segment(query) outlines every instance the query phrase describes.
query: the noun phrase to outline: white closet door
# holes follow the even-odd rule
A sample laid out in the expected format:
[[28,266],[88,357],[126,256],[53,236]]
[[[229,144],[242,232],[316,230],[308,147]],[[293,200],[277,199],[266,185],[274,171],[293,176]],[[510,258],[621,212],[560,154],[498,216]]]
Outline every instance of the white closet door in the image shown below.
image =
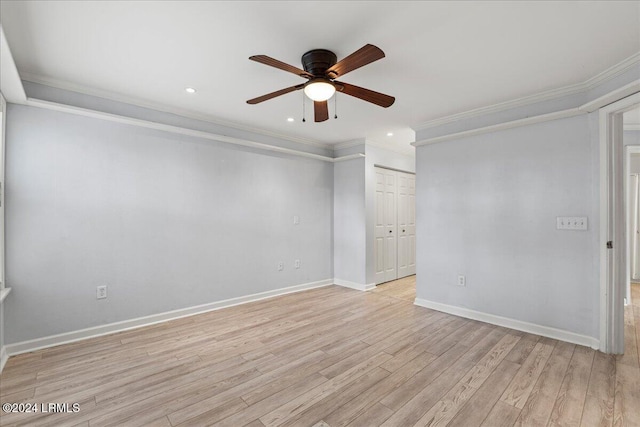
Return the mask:
[[632,174],[631,177],[630,202],[631,212],[631,233],[633,233],[631,241],[631,278],[638,281],[640,278],[640,227],[640,182],[638,174]]
[[415,274],[415,193],[415,176],[411,174],[397,172],[398,178],[398,274],[398,278],[400,278]]
[[407,174],[408,187],[407,206],[407,225],[405,234],[407,241],[407,266],[408,264],[407,275],[411,275],[416,274],[416,222],[415,179],[415,175]]
[[375,269],[375,283],[378,284],[415,274],[416,269],[415,232],[415,175],[376,167],[375,172],[376,185],[375,190],[375,230],[374,247]]
[[397,269],[397,207],[396,203],[397,193],[397,174],[393,171],[383,169],[384,173],[384,231],[384,281],[396,280],[398,276]]
[[409,175],[404,173],[397,172],[397,200],[398,244],[397,261],[398,259],[398,279],[410,275],[408,271],[409,267],[409,241],[407,232],[409,219]]
[[385,248],[384,250],[385,238],[384,203],[385,187],[385,172],[383,169],[375,168],[375,178],[376,182],[375,193],[375,221],[374,244],[375,272],[375,283],[378,284],[385,282],[385,266],[384,262],[385,258]]

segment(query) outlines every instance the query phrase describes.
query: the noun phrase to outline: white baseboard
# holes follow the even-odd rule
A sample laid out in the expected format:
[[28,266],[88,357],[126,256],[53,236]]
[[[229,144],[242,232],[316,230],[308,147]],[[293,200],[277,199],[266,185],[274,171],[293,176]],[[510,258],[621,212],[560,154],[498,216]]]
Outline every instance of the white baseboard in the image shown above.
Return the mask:
[[151,325],[176,319],[212,311],[282,295],[330,285],[334,283],[332,279],[328,279],[320,281],[312,282],[240,297],[185,308],[123,321],[35,339],[7,345],[1,350],[10,356],[82,340]]
[[1,373],[7,361],[9,356],[8,357],[7,351],[5,346],[4,346],[0,348],[0,373]]
[[414,304],[423,307],[462,317],[480,321],[516,330],[534,334],[589,347],[597,350],[601,347],[598,339],[564,330],[554,328],[486,313],[464,308],[435,302],[420,298],[416,298]]
[[335,278],[333,282],[336,285],[358,290],[363,291],[369,291],[375,288],[376,284],[362,284]]

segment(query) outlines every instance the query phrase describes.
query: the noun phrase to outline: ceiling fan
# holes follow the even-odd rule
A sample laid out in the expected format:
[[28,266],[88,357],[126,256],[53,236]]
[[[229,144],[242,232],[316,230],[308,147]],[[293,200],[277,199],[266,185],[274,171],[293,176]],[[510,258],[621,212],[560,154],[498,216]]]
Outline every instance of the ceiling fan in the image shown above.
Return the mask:
[[394,97],[336,80],[349,72],[385,57],[384,51],[373,45],[368,44],[338,62],[335,53],[325,49],[316,49],[306,52],[301,59],[304,70],[298,68],[282,62],[265,55],[255,55],[248,59],[295,74],[308,80],[307,82],[276,91],[247,101],[248,104],[256,104],[297,90],[304,89],[305,94],[314,101],[314,110],[315,122],[322,122],[329,118],[327,101],[338,91],[346,94],[380,106],[386,108],[392,105],[396,101]]

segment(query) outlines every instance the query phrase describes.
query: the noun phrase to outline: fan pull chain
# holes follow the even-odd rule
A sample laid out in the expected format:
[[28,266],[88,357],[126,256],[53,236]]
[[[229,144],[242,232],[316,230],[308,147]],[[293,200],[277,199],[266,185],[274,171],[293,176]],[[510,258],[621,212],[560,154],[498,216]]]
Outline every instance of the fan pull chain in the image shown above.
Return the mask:
[[302,98],[303,114],[302,123],[306,122],[305,115],[306,115],[305,110],[305,95],[303,91],[302,93]]
[[334,119],[336,119],[338,118],[337,111],[337,92],[334,96]]

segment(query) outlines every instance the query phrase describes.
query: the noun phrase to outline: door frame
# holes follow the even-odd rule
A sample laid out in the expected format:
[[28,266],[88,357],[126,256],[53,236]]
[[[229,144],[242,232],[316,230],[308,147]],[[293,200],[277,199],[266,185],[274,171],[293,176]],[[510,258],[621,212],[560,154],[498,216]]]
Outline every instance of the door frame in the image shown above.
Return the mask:
[[[623,113],[632,109],[640,103],[640,93],[635,93],[599,108],[600,173],[600,293],[600,350],[606,353],[622,354],[624,350],[624,313],[623,296],[625,292],[625,282],[627,265],[625,193],[623,133]],[[607,249],[608,241],[613,241],[612,249]]]

